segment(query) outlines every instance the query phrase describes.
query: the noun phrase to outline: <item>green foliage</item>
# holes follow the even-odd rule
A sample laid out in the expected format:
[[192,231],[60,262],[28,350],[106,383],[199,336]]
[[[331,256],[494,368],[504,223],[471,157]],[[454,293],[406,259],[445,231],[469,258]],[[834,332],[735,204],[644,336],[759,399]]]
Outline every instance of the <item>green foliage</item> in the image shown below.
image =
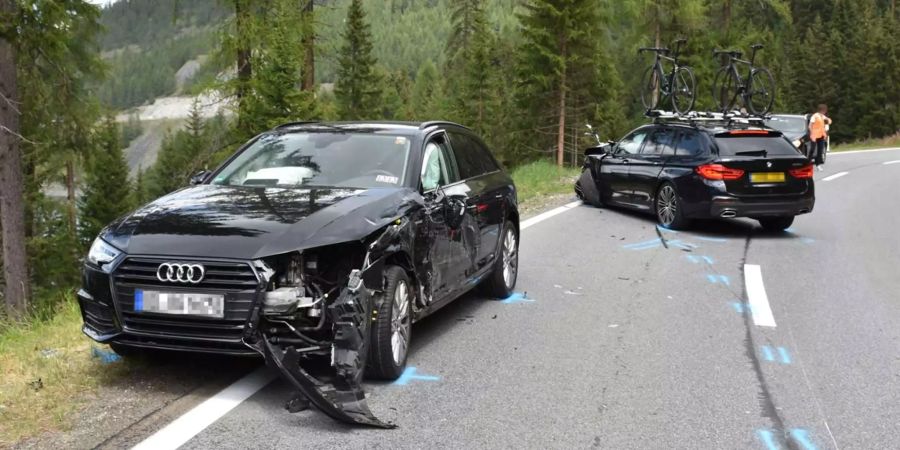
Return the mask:
[[91,155],[85,176],[85,184],[79,203],[79,233],[82,243],[89,244],[106,225],[129,211],[132,206],[131,187],[128,177],[128,167],[120,144],[118,127],[112,116],[107,116],[98,132],[96,149]]
[[137,114],[129,114],[127,122],[121,126],[120,142],[123,147],[127,147],[131,142],[143,133],[143,127]]
[[354,120],[371,119],[377,116],[380,101],[382,96],[380,75],[375,69],[376,62],[372,55],[372,47],[370,27],[366,20],[361,0],[353,0],[348,11],[345,29],[343,35],[344,43],[338,56],[339,63],[335,89],[339,117],[344,120]]
[[443,110],[443,87],[438,72],[437,68],[433,62],[428,59],[420,68],[416,75],[406,116],[411,120],[417,120],[421,121],[430,120],[440,117]]

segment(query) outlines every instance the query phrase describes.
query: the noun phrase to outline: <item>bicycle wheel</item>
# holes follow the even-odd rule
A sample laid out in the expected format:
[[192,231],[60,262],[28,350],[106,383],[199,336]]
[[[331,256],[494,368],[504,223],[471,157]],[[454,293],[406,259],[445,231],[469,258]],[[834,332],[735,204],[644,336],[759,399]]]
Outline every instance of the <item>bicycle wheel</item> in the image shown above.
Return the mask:
[[723,112],[727,112],[733,109],[736,103],[738,92],[738,84],[728,66],[720,68],[716,75],[713,84],[713,97],[718,108]]
[[758,115],[766,115],[771,109],[774,102],[776,89],[774,78],[767,68],[757,68],[752,70],[749,79],[745,102],[751,113]]
[[656,69],[655,65],[648,68],[645,72],[642,78],[641,97],[644,106],[648,111],[656,109],[661,95],[661,81],[662,77],[660,71]]
[[687,114],[693,107],[696,99],[695,78],[692,70],[688,67],[678,67],[672,81],[672,105],[676,112],[680,114]]

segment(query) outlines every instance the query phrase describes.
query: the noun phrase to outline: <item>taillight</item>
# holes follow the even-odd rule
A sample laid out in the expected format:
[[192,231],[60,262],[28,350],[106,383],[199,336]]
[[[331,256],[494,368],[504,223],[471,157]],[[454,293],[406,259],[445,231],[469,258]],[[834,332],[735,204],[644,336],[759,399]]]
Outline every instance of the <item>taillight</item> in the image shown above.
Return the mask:
[[812,164],[796,169],[790,169],[789,172],[793,177],[800,179],[804,179],[813,178],[814,173],[814,169]]
[[732,130],[726,134],[735,136],[750,135],[756,135],[767,136],[773,133],[767,130],[748,129],[743,130]]
[[705,164],[707,165],[702,165],[696,168],[697,173],[704,178],[710,180],[715,180],[719,181],[724,180],[736,180],[741,178],[745,172],[744,170],[726,167],[720,164]]

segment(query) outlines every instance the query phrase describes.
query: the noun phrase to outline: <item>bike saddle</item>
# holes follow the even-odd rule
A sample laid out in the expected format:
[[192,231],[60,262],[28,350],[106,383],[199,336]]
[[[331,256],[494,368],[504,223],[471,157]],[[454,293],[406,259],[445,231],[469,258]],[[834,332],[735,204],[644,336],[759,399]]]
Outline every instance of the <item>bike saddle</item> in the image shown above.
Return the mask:
[[763,44],[754,44],[750,47],[754,50],[758,50],[763,48],[764,47]]

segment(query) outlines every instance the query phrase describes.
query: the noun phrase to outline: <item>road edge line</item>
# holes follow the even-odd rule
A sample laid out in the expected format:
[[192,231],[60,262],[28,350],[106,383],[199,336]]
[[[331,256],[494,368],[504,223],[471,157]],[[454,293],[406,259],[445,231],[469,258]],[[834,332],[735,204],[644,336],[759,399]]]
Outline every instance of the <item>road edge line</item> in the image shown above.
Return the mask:
[[763,327],[776,327],[776,323],[768,299],[765,289],[761,272],[761,268],[759,265],[745,264],[744,269],[745,283],[750,310],[755,325]]
[[164,427],[134,446],[131,450],[154,450],[177,449],[271,382],[276,378],[276,374],[265,367],[261,367],[238,380],[177,418]]
[[842,177],[850,173],[846,171],[843,172],[841,172],[834,174],[822,179],[821,181],[828,182],[826,181],[831,181]]
[[524,230],[536,224],[563,213],[581,205],[583,202],[579,200],[579,201],[572,202],[554,209],[550,210],[528,219],[520,223],[520,230]]
[[900,147],[886,147],[884,148],[880,148],[859,150],[837,151],[829,151],[827,156],[838,156],[848,154],[868,153],[872,152],[895,151],[900,150]]

